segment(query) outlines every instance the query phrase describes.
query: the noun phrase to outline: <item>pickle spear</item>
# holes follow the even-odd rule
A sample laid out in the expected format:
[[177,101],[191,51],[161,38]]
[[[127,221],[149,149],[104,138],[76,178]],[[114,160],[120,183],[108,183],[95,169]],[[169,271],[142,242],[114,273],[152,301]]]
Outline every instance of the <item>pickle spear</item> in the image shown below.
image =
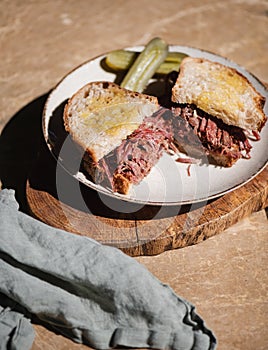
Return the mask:
[[164,61],[167,56],[168,52],[168,45],[162,39],[158,38],[154,38],[147,44],[142,52],[138,56],[134,62],[131,66],[123,80],[120,85],[122,87],[134,91],[139,92],[143,92],[150,79],[155,73],[158,68]]
[[[141,53],[133,51],[125,50],[115,50],[108,53],[105,60],[107,66],[111,69],[116,72],[121,71],[128,70],[140,54]],[[168,74],[173,71],[178,71],[182,60],[188,55],[178,52],[168,52],[167,56],[165,60],[159,67],[155,73],[164,75]]]

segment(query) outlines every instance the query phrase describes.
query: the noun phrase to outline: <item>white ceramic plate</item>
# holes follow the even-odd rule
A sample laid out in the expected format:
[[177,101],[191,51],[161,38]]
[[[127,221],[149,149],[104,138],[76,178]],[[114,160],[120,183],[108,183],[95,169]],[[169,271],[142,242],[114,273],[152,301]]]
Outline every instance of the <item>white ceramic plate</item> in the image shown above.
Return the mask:
[[[261,132],[261,140],[257,142],[252,142],[251,160],[241,159],[231,168],[221,168],[210,164],[204,165],[192,164],[190,170],[191,176],[187,172],[188,164],[179,163],[175,161],[176,157],[164,155],[146,178],[138,185],[133,187],[128,195],[115,194],[110,189],[97,185],[89,180],[79,169],[80,160],[76,161],[70,150],[72,146],[68,142],[64,143],[60,152],[54,152],[50,142],[51,138],[57,139],[62,131],[62,126],[55,127],[56,120],[55,115],[61,119],[63,107],[67,99],[88,82],[104,80],[109,81],[115,81],[116,75],[103,69],[101,62],[105,58],[105,54],[81,65],[64,77],[50,94],[45,105],[43,116],[43,131],[46,142],[51,152],[57,157],[58,161],[71,175],[84,184],[104,194],[131,202],[152,205],[175,205],[190,204],[208,200],[218,197],[243,185],[252,179],[266,166],[268,159],[268,122]],[[233,62],[212,53],[189,47],[179,46],[170,46],[170,51],[181,52],[194,57],[203,57],[235,68],[250,80],[256,89],[266,98],[265,113],[268,114],[268,91],[261,82],[242,67]],[[143,47],[127,48],[134,51],[141,51]]]

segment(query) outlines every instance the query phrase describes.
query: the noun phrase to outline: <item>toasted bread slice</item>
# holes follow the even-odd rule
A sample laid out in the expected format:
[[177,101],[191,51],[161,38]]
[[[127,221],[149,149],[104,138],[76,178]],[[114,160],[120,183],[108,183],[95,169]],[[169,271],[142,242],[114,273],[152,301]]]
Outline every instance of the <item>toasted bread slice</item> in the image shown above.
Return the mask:
[[263,110],[265,99],[253,86],[250,81],[236,70],[221,64],[206,59],[200,58],[187,57],[182,61],[179,74],[176,82],[172,90],[172,101],[178,103],[193,104],[207,113],[222,120],[225,124],[237,126],[246,130],[251,130],[260,131],[267,119]]
[[93,163],[97,163],[99,160],[121,144],[122,140],[134,131],[142,122],[145,117],[150,115],[160,108],[156,97],[141,94],[121,88],[116,83],[102,81],[100,82],[93,82],[89,83],[83,87],[71,97],[64,109],[64,123],[66,131],[70,134],[72,138],[83,150],[87,152],[87,158],[90,158]]

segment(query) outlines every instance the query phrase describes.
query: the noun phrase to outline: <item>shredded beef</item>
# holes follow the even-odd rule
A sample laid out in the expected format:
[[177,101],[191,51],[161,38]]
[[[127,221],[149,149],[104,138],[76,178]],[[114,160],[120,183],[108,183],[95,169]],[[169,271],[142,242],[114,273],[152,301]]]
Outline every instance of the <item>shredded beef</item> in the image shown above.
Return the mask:
[[[227,125],[220,120],[205,113],[192,105],[175,105],[171,108],[174,114],[178,119],[184,119],[189,124],[195,135],[197,135],[205,149],[209,151],[213,151],[214,153],[223,154],[235,159],[243,157],[248,158],[250,157],[249,153],[252,148],[244,132],[241,128]],[[178,125],[182,124],[179,120]]]
[[121,145],[111,152],[100,161],[98,165],[99,173],[103,175],[98,178],[104,181],[106,173],[106,181],[108,179],[113,190],[116,191],[113,177],[118,174],[122,175],[132,183],[135,184],[139,183],[149,172],[163,154],[164,150],[168,150],[169,146],[172,142],[173,134],[171,118],[171,112],[166,109],[162,108],[149,117],[146,117],[141,125],[130,135],[126,139],[122,141]]
[[[197,125],[194,120],[193,109],[189,106],[178,106],[171,108],[173,115],[172,121],[173,131],[174,136],[173,137],[174,142],[179,150],[186,153],[192,157],[201,157],[207,154],[207,150],[203,146],[197,136]],[[189,119],[192,121],[190,125]]]

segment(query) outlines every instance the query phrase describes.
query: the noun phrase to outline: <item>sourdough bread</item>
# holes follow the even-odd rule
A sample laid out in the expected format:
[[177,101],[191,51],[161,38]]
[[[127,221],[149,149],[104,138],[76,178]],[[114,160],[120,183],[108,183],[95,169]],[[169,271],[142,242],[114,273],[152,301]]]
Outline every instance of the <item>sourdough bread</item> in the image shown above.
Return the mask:
[[207,59],[188,57],[183,59],[180,67],[180,71],[176,82],[172,89],[172,101],[177,103],[188,104],[193,104],[200,109],[211,115],[220,119],[227,124],[237,126],[247,130],[251,130],[260,131],[267,119],[263,111],[265,99],[253,86],[247,78],[234,69]]

